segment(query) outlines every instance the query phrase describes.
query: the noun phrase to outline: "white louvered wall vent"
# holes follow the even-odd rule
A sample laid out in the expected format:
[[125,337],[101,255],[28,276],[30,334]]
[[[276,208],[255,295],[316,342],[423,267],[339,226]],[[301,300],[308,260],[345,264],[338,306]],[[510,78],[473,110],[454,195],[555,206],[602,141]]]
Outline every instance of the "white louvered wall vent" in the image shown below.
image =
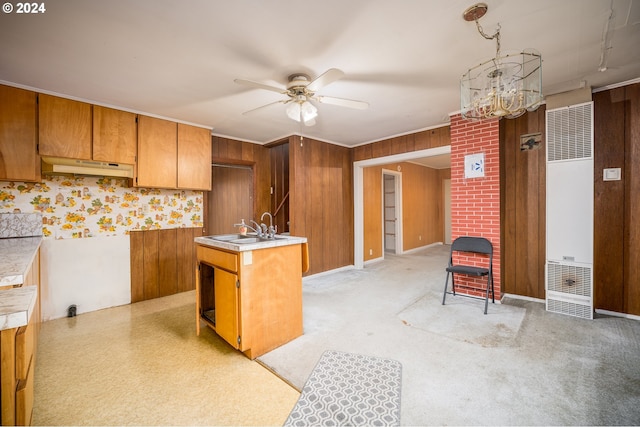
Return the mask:
[[547,161],[550,162],[566,160],[589,158],[593,156],[592,125],[592,114],[593,102],[547,111]]
[[553,291],[580,296],[591,297],[591,268],[570,265],[554,264],[549,263],[548,266],[548,290]]
[[593,301],[592,294],[593,288],[592,271],[591,267],[552,263],[547,263],[547,310],[558,313],[589,319],[593,319]]
[[576,303],[553,298],[547,298],[547,311],[552,312],[563,314],[586,319],[593,319],[593,309],[591,305],[583,304]]

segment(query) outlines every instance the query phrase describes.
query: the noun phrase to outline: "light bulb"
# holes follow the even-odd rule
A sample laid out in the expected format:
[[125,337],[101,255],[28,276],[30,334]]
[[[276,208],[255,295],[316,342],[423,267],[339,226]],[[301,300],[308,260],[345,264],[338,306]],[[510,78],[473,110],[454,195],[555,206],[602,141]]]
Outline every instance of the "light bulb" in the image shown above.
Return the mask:
[[314,119],[317,115],[317,108],[309,102],[305,100],[300,107],[300,109],[303,121],[309,126],[313,124],[309,124],[312,120],[314,125],[315,123]]
[[291,102],[286,109],[286,113],[289,118],[296,121],[300,122],[300,115],[301,109],[300,104],[296,102]]

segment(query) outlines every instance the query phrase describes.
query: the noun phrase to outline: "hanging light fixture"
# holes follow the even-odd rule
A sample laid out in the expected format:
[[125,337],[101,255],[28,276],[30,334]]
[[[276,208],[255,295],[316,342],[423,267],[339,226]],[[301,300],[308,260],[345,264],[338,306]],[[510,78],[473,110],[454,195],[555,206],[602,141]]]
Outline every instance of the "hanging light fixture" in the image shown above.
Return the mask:
[[301,94],[292,99],[286,109],[286,113],[289,118],[299,122],[303,122],[307,126],[311,126],[315,125],[315,117],[317,117],[317,108],[307,100],[306,96]]
[[501,56],[500,47],[500,25],[491,37],[484,32],[478,21],[487,12],[488,6],[482,2],[468,8],[463,14],[463,18],[467,21],[475,21],[478,31],[485,39],[496,40],[496,57],[482,63],[468,70],[462,77],[460,81],[461,97],[461,115],[468,119],[486,119],[500,117],[515,118],[527,111],[534,111],[543,101],[541,71],[541,55],[533,49],[524,50],[519,53]]

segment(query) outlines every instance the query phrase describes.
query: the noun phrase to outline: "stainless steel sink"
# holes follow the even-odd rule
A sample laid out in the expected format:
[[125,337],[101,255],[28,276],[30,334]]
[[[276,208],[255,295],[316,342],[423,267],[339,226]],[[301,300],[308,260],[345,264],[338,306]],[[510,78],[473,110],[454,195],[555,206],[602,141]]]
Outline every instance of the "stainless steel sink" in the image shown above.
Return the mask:
[[242,238],[228,241],[231,243],[238,244],[243,244],[256,243],[265,241],[269,241],[266,239],[264,239],[256,237],[245,237],[243,236]]
[[253,237],[255,238],[257,236],[253,236],[247,235],[246,236],[239,234],[227,234],[223,235],[203,236],[205,237],[212,240],[222,241],[226,241],[239,240],[245,238],[249,238]]
[[287,239],[287,236],[279,236],[277,235],[272,238],[267,238],[259,237],[254,234],[243,235],[239,234],[225,234],[225,235],[203,236],[209,239],[224,242],[235,244],[247,244],[263,242],[267,242],[275,240],[280,240]]

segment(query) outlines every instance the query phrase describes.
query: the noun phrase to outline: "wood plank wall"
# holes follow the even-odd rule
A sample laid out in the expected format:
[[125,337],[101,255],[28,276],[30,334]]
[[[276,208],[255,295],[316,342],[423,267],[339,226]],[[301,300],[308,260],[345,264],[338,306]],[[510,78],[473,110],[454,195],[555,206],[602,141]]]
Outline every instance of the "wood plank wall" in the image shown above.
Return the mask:
[[302,142],[299,136],[294,136],[289,139],[290,178],[290,227],[292,235],[308,237],[310,268],[306,274],[313,274],[353,264],[353,177],[351,149],[306,138]]
[[170,295],[195,289],[195,269],[196,263],[194,238],[202,235],[202,228],[179,228],[175,229],[138,231],[131,231],[130,236],[131,270],[131,303]]
[[390,155],[422,150],[437,147],[450,145],[450,126],[445,126],[410,134],[383,140],[353,148],[353,160],[357,161],[389,156]]
[[[254,220],[259,220],[260,215],[264,212],[271,210],[270,178],[270,157],[269,148],[258,144],[214,136],[212,138],[212,161],[227,164],[249,165],[253,167],[254,175]],[[205,202],[205,206],[208,206],[208,192],[204,192]],[[208,224],[205,223],[205,234],[207,234]],[[203,217],[207,218],[208,210]]]
[[382,257],[383,251],[382,228],[382,169],[397,171],[399,166],[402,174],[403,250],[405,251],[444,241],[444,216],[442,183],[443,179],[450,178],[450,169],[438,170],[406,162],[363,168],[364,210],[364,261]]
[[[594,300],[596,308],[640,316],[640,83],[595,93],[593,97],[594,103],[594,136],[595,140],[594,173],[595,208],[594,215],[594,285],[595,289]],[[621,181],[603,181],[603,172],[604,168],[621,168],[622,176]]]
[[271,185],[273,188],[273,193],[271,196],[271,212],[274,216],[274,223],[277,227],[278,233],[285,232],[289,232],[290,209],[289,194],[290,189],[289,182],[290,178],[289,167],[289,142],[270,147],[271,171]]
[[[502,292],[542,299],[545,299],[545,265],[546,249],[545,244],[546,190],[545,109],[544,104],[534,112],[526,114],[516,119],[504,119],[500,121],[501,215],[501,250]],[[520,151],[520,135],[542,132],[542,142],[537,149],[529,151]]]

